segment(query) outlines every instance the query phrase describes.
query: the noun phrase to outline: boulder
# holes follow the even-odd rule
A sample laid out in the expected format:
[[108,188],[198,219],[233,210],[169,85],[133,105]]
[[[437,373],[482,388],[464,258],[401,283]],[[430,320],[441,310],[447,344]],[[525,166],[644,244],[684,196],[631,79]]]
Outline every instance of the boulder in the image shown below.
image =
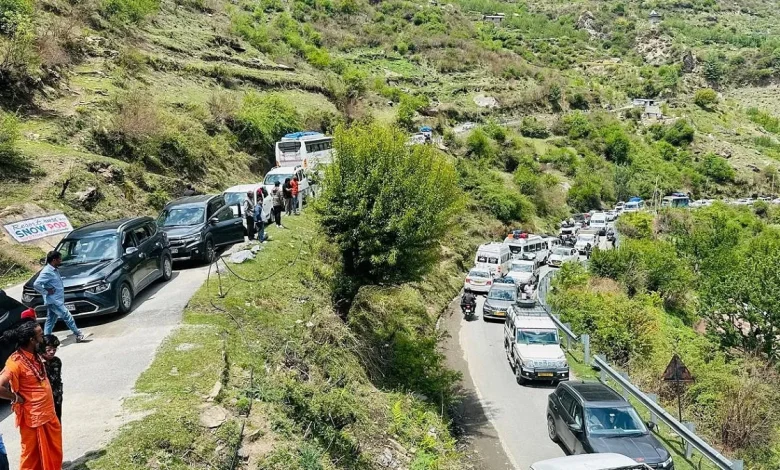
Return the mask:
[[93,186],[89,186],[84,190],[76,193],[76,199],[77,203],[86,209],[90,210],[103,198],[102,194],[98,188]]
[[240,264],[248,260],[253,260],[255,257],[254,253],[250,250],[241,250],[231,254],[230,258],[230,262],[234,264]]
[[685,73],[691,73],[695,70],[697,63],[696,57],[693,55],[692,51],[688,50],[683,56],[682,61],[682,71]]
[[474,103],[478,106],[485,108],[495,108],[499,106],[498,102],[495,97],[490,96],[482,95],[478,95],[473,98]]
[[219,406],[207,406],[202,412],[199,419],[201,426],[212,429],[220,426],[228,419],[228,412],[223,408]]

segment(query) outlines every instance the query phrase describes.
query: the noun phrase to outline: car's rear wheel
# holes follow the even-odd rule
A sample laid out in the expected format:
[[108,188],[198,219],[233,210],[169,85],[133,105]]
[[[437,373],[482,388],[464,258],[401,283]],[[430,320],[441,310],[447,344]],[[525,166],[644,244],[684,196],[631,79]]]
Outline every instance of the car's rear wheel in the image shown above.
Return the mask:
[[548,435],[552,442],[558,443],[559,442],[559,438],[557,435],[557,433],[554,420],[550,414],[548,414],[547,417],[547,423]]
[[172,260],[170,256],[164,256],[162,262],[162,280],[165,282],[169,281],[172,277]]
[[128,283],[124,282],[120,286],[118,293],[118,301],[117,301],[119,313],[124,314],[129,312],[132,306],[133,300],[133,293],[131,288]]

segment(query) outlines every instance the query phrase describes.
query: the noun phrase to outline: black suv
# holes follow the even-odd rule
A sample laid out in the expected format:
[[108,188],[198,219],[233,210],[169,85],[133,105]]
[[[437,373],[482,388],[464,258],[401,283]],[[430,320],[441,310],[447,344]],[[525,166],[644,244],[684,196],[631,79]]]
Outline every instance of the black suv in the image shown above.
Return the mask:
[[[131,309],[134,296],[158,279],[169,280],[172,275],[172,261],[167,237],[151,217],[139,217],[90,224],[73,231],[60,241],[56,249],[62,253],[62,263],[59,268],[65,291],[65,307],[77,318],[120,312],[127,313]],[[35,308],[38,318],[45,318],[47,313],[41,295],[32,287],[39,274],[35,274],[24,286],[22,302],[27,306]]]
[[244,242],[244,227],[242,218],[235,215],[230,206],[226,205],[223,195],[201,195],[181,198],[167,204],[158,217],[157,221],[160,228],[168,234],[172,255],[175,260],[197,259],[207,262],[214,260],[217,252],[226,248],[233,244]]
[[566,450],[573,454],[588,453],[617,453],[629,457],[654,469],[674,469],[671,455],[648,429],[653,425],[643,423],[637,412],[622,396],[606,385],[596,382],[561,382],[553,393],[549,395],[547,411],[547,426],[550,439],[563,445]]
[[[21,313],[27,308],[16,300],[6,295],[4,291],[0,289],[0,335],[12,327],[21,320]],[[7,359],[15,349],[15,345],[5,341],[0,342],[0,364],[4,364]]]

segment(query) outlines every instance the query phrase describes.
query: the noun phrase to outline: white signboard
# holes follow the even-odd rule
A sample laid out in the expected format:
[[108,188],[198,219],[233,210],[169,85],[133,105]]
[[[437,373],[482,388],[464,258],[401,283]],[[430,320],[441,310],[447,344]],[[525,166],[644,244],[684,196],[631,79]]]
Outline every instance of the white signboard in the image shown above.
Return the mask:
[[54,215],[34,218],[3,225],[7,232],[17,241],[23,243],[59,234],[64,234],[74,230],[68,219],[64,214],[56,214]]

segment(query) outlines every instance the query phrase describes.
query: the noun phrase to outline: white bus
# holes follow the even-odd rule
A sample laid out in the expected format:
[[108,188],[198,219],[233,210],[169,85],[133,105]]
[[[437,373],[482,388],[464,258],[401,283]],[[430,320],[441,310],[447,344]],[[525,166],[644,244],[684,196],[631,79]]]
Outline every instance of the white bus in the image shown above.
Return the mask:
[[307,170],[314,167],[319,164],[327,164],[332,162],[332,144],[333,138],[318,132],[297,132],[285,135],[275,146],[276,164],[278,166],[291,167],[300,166]]
[[682,208],[687,208],[690,204],[690,200],[688,196],[679,194],[672,194],[674,195],[664,197],[661,203],[661,207]]

